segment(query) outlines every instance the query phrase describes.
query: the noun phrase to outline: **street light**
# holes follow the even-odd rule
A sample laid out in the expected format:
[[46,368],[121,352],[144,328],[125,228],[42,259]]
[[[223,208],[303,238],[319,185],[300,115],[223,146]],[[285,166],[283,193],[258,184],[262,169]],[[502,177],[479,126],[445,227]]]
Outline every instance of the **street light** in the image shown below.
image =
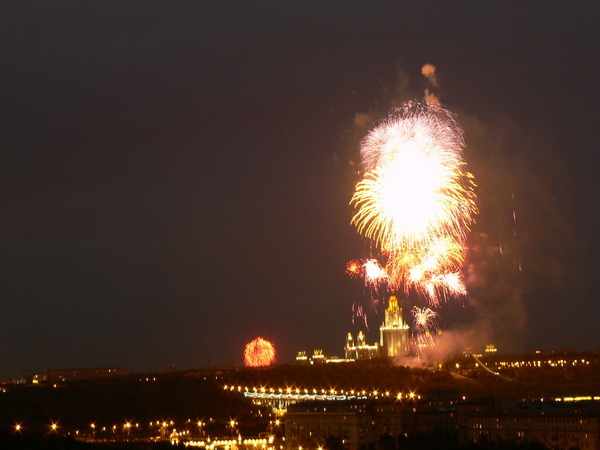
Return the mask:
[[126,422],[124,425],[125,428],[127,432],[127,436],[129,437],[131,428],[131,424],[130,422]]
[[233,419],[231,419],[229,423],[229,424],[231,428],[231,436],[233,437],[235,426],[237,425],[237,421],[236,421]]

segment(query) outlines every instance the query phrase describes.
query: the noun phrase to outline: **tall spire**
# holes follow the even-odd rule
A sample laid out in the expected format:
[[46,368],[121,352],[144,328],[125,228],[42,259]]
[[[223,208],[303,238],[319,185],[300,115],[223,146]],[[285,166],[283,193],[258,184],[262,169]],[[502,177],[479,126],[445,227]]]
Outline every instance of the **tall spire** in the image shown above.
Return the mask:
[[398,306],[398,301],[396,295],[392,294],[389,299],[389,304],[385,311],[385,326],[392,328],[403,328],[406,326],[404,322],[402,312],[403,314],[402,308]]
[[404,322],[402,314],[402,308],[398,306],[398,300],[396,296],[391,294],[388,301],[388,306],[385,311],[385,318],[383,323],[380,328],[380,338],[383,355],[391,357],[408,354],[408,340],[409,326]]

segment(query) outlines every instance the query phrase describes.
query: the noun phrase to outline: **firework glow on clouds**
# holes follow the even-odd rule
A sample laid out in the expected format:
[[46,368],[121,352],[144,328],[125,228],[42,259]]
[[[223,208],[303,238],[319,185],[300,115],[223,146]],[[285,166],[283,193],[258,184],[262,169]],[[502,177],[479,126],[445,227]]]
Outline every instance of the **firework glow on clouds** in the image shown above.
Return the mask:
[[258,337],[247,344],[246,344],[244,352],[244,362],[247,367],[265,367],[274,364],[276,360],[276,353],[274,345],[269,341],[260,337]]
[[462,130],[451,113],[436,103],[411,101],[392,111],[389,116],[367,134],[361,144],[361,166],[363,177],[357,184],[350,202],[355,211],[351,221],[359,233],[371,241],[380,253],[379,263],[375,258],[364,261],[361,269],[354,260],[353,273],[364,276],[366,284],[384,283],[390,291],[415,292],[425,299],[430,308],[413,311],[416,332],[422,336],[433,333],[435,312],[431,309],[452,298],[463,296],[467,293],[462,270],[465,260],[465,242],[476,213],[474,177],[467,171],[463,156],[465,145]]

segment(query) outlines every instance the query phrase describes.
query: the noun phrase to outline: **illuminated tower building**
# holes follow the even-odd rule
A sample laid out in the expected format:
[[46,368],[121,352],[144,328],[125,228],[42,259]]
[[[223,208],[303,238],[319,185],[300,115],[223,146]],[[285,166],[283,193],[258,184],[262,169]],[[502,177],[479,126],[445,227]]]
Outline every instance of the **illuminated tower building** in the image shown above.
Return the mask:
[[402,355],[407,355],[409,352],[409,327],[404,321],[402,315],[402,308],[398,306],[398,301],[396,295],[391,295],[389,299],[389,304],[385,312],[385,319],[383,323],[380,327],[380,339],[382,356],[392,357]]
[[348,359],[356,359],[356,346],[354,342],[354,340],[350,331],[347,335],[345,349],[345,358]]
[[376,358],[379,354],[379,347],[377,343],[373,345],[368,345],[366,342],[366,337],[362,331],[358,332],[356,343],[355,343],[351,333],[348,333],[345,348],[345,353],[346,359],[357,360],[366,360]]

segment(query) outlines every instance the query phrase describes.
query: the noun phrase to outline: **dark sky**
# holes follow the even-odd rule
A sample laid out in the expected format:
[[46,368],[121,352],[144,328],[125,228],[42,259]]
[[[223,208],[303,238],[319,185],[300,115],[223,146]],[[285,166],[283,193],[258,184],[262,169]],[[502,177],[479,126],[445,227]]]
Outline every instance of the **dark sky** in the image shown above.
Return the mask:
[[[0,5],[0,212],[0,378],[70,367],[119,366],[135,371],[199,368],[211,364],[241,364],[244,344],[259,335],[274,342],[281,362],[293,359],[297,351],[321,348],[328,354],[342,354],[353,302],[367,302],[362,284],[347,278],[343,270],[348,259],[368,256],[369,246],[349,224],[352,212],[348,203],[354,187],[361,131],[356,125],[357,114],[380,119],[399,101],[420,97],[427,83],[420,73],[423,63],[436,64],[442,101],[464,125],[468,147],[466,159],[478,182],[481,214],[470,241],[472,252],[466,272],[472,295],[470,303],[449,311],[457,328],[485,326],[491,333],[473,344],[497,343],[502,349],[515,351],[566,346],[581,350],[600,347],[597,262],[598,70],[600,7],[596,1],[462,2],[347,1],[211,2],[18,2]],[[373,313],[370,340],[375,340],[377,315]],[[502,240],[507,252],[499,259],[497,249]]]

